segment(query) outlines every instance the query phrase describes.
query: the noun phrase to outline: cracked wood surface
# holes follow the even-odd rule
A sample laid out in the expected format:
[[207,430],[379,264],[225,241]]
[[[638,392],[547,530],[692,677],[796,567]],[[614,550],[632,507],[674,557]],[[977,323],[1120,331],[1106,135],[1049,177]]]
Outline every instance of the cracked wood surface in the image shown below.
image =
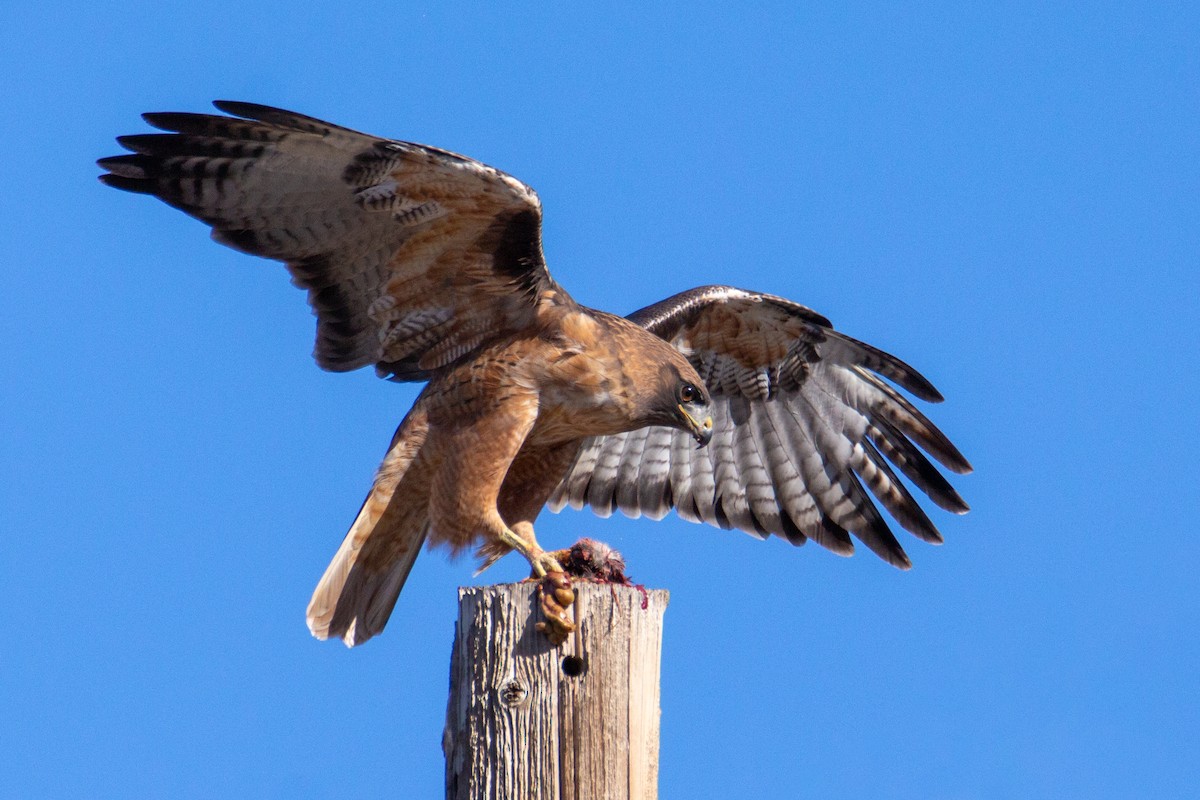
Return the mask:
[[656,800],[659,741],[659,687],[663,614],[670,594],[664,590],[641,591],[635,587],[576,583],[577,598],[573,611],[580,630],[561,648],[554,648],[534,627],[541,617],[533,582],[459,589],[459,613],[451,662],[451,684],[443,746],[446,757],[446,797],[450,800]]

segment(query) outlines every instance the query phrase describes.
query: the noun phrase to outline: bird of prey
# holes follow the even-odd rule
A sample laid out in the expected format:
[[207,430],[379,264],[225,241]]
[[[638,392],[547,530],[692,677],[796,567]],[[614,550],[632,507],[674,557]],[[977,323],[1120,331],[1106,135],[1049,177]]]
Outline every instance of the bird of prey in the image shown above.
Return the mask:
[[897,568],[911,565],[875,501],[904,528],[928,543],[942,539],[899,475],[949,512],[966,513],[967,505],[926,454],[954,473],[970,472],[968,461],[899,389],[932,403],[943,397],[906,362],[834,330],[826,317],[782,297],[724,286],[694,288],[623,317],[582,306],[551,278],[542,254],[540,200],[530,187],[495,168],[439,148],[372,136],[299,114],[256,104],[220,101],[217,114],[149,113],[143,119],[161,132],[118,137],[129,153],[99,160],[107,186],[154,196],[211,226],[213,239],[240,251],[284,262],[317,316],[315,359],[324,370],[348,371],[372,364],[383,378],[427,383],[394,436],[361,509],[313,595],[306,618],[313,635],[357,645],[383,630],[423,542],[476,551],[486,564],[515,549],[552,591],[543,602],[552,639],[565,637],[572,624],[562,609],[573,599],[555,553],[544,551],[532,528],[541,508],[584,507],[658,519],[672,509],[684,519],[804,544],[809,538],[838,554],[850,555],[854,538]]

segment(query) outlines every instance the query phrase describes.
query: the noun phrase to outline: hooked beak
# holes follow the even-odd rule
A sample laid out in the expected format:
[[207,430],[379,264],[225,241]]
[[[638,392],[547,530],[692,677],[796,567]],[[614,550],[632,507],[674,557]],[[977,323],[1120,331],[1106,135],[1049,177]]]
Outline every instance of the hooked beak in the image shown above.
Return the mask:
[[706,407],[693,404],[679,404],[678,408],[688,427],[689,431],[697,441],[699,447],[703,447],[709,443],[713,434],[713,419]]

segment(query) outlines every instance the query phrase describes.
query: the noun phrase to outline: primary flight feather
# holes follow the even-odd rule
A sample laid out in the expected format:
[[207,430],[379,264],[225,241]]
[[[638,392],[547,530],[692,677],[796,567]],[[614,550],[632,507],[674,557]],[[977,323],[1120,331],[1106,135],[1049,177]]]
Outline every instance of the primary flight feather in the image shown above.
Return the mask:
[[[833,330],[826,318],[784,298],[725,286],[693,288],[624,318],[578,305],[550,276],[541,253],[541,205],[533,189],[494,168],[438,148],[375,137],[274,107],[223,101],[214,104],[227,115],[160,113],[143,115],[160,133],[118,137],[130,154],[101,159],[102,181],[119,189],[153,195],[212,226],[213,239],[244,252],[283,261],[317,315],[316,361],[326,370],[345,371],[373,364],[381,377],[428,382],[395,434],[365,502],[312,597],[307,620],[314,635],[359,644],[383,629],[424,542],[476,549],[487,562],[517,549],[541,576],[561,573],[560,565],[536,542],[532,526],[542,507],[591,506],[597,514],[661,517],[673,508],[685,519],[803,544],[809,538],[841,555],[853,552],[853,536],[890,563],[905,569],[911,564],[875,503],[921,540],[940,542],[942,538],[900,478],[901,474],[948,512],[965,513],[968,507],[930,459],[959,474],[971,467],[943,433],[894,387],[933,403],[943,399],[928,381],[903,361]],[[560,638],[572,623],[550,604],[549,620]]]

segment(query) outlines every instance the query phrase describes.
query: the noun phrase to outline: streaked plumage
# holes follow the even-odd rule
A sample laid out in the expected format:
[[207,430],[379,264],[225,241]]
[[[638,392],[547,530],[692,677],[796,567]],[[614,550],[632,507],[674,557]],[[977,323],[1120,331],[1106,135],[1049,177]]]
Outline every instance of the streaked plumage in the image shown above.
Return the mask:
[[313,634],[357,644],[382,630],[425,539],[458,550],[475,546],[487,561],[519,548],[539,573],[557,567],[533,539],[533,522],[546,503],[660,518],[674,507],[682,518],[801,544],[810,538],[839,554],[851,553],[853,535],[890,563],[906,568],[910,562],[874,503],[878,501],[906,530],[931,543],[942,539],[896,471],[945,509],[962,514],[968,507],[925,454],[958,474],[971,468],[946,437],[891,384],[933,403],[942,397],[917,371],[888,354],[836,332],[823,316],[782,298],[717,285],[690,290],[623,318],[580,306],[550,278],[541,253],[541,205],[532,189],[498,170],[438,148],[377,138],[305,116],[259,105],[218,102],[230,116],[173,113],[144,115],[161,133],[118,138],[132,154],[102,159],[103,181],[119,189],[151,194],[209,224],[217,242],[285,263],[317,314],[316,360],[321,367],[341,372],[372,364],[385,378],[428,382],[392,441],[366,501],[314,594],[308,618]]

